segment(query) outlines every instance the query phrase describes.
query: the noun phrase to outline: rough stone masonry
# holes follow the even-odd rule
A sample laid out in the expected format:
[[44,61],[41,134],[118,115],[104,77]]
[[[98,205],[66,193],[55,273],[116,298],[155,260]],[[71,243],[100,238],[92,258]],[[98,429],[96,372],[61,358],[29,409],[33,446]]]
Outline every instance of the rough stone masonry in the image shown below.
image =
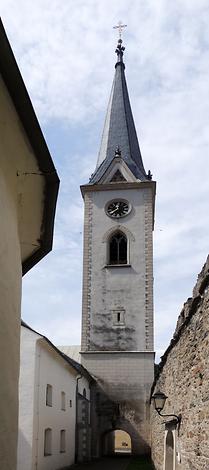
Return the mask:
[[183,470],[209,470],[209,464],[209,256],[199,276],[193,291],[193,297],[187,300],[179,316],[175,332],[168,348],[164,354],[159,365],[157,375],[153,386],[152,393],[159,390],[165,393],[168,397],[163,414],[173,413],[182,415],[181,425],[178,433],[177,428],[173,433],[172,450],[170,441],[166,443],[166,431],[164,422],[151,405],[152,452],[152,457],[156,470],[168,469]]

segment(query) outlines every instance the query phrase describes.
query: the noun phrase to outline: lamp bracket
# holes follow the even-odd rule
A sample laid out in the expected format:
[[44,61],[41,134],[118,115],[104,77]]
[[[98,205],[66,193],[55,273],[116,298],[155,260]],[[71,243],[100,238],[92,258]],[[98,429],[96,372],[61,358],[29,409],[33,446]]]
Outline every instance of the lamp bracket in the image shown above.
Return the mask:
[[177,426],[178,433],[179,435],[180,424],[181,426],[181,421],[182,417],[180,413],[180,415],[170,414],[164,414],[163,416],[159,410],[157,410],[158,414],[162,417],[164,418],[165,417],[172,417],[174,418],[170,421],[164,421],[163,424],[176,424]]

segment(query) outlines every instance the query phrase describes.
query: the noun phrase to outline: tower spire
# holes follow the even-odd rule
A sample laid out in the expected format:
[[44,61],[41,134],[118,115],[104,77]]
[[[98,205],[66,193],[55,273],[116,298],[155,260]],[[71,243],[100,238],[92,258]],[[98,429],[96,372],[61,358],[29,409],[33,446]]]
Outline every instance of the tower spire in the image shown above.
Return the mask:
[[141,154],[136,131],[130,103],[129,98],[125,75],[125,65],[123,61],[123,56],[125,48],[122,44],[122,40],[121,37],[122,31],[126,26],[119,22],[119,25],[113,27],[119,31],[119,37],[116,49],[117,59],[115,66],[115,73],[105,121],[99,154],[96,169],[90,179],[90,184],[98,183],[101,178],[104,174],[112,161],[116,155],[116,149],[120,148],[121,157],[138,180],[143,181],[151,179],[146,173],[144,168]]

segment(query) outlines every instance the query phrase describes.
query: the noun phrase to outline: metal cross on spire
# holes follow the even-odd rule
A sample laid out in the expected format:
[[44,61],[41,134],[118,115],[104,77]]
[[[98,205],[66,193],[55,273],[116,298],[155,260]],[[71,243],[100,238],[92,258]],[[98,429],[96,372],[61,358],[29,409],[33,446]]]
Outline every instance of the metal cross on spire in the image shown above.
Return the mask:
[[118,61],[116,65],[123,62],[123,54],[125,49],[126,48],[122,46],[122,42],[123,42],[121,38],[123,29],[128,25],[122,24],[122,23],[120,20],[118,24],[119,25],[113,26],[113,29],[118,29],[119,35],[117,47],[115,51],[116,52],[118,57]]
[[113,25],[113,29],[118,29],[119,36],[119,40],[121,40],[122,32],[125,27],[127,27],[127,26],[126,24],[122,24],[121,20],[120,22],[119,20],[118,25],[114,26]]

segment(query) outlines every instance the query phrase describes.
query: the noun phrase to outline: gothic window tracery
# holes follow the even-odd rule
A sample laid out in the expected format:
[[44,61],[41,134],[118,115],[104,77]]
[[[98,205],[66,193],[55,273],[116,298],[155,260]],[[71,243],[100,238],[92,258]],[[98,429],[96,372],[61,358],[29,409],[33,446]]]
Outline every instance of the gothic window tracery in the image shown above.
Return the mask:
[[109,263],[110,265],[114,265],[127,264],[127,238],[125,234],[119,231],[116,231],[111,237],[109,241]]

